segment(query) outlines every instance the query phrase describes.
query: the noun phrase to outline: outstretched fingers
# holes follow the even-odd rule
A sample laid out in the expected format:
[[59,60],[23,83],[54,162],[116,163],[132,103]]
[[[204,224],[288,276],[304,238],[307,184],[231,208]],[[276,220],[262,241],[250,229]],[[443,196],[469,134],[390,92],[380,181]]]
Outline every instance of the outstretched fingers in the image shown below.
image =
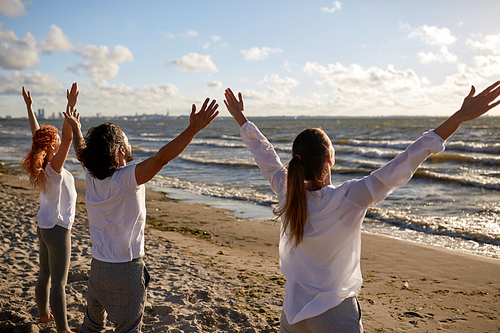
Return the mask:
[[193,103],[192,108],[190,119],[190,123],[192,127],[198,130],[202,129],[212,122],[219,113],[217,109],[219,105],[216,102],[216,100],[212,100],[212,103],[208,97],[204,102],[199,112],[196,112],[196,105]]
[[70,108],[65,112],[62,113],[72,126],[74,126],[80,124],[80,115],[75,108]]
[[238,100],[230,88],[225,89],[225,100],[224,102],[229,112],[232,113],[232,111],[243,111],[244,107],[243,100],[241,92],[238,93]]
[[498,88],[499,88],[500,84],[500,81],[497,81],[485,89],[482,93],[482,94],[485,93],[483,94],[488,94],[494,90]]
[[69,107],[73,107],[76,105],[78,98],[79,93],[77,84],[76,82],[72,84],[71,90],[67,89],[67,95],[68,105]]

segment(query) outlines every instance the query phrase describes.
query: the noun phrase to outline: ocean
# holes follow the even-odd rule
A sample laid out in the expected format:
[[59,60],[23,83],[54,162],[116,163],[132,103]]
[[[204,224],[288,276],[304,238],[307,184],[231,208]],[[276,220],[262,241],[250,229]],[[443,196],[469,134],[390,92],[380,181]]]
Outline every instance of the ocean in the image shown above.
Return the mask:
[[[369,211],[363,224],[363,232],[385,235],[412,242],[437,246],[500,260],[500,117],[486,116],[464,124],[448,141],[444,152],[428,159],[418,170],[412,180]],[[172,197],[188,201],[199,202],[232,210],[236,216],[245,219],[274,219],[273,208],[278,201],[263,178],[250,153],[239,137],[239,127],[232,118],[219,117],[196,137],[190,146],[177,158],[168,164],[147,186],[166,193]],[[445,118],[416,117],[386,118],[312,118],[265,117],[251,119],[269,139],[284,163],[289,161],[293,137],[307,127],[320,127],[330,136],[336,152],[336,163],[332,169],[332,184],[339,185],[348,179],[359,179],[385,164],[425,132],[439,125]],[[90,127],[106,121],[117,123],[128,135],[136,162],[151,156],[188,126],[189,117],[131,116],[117,119],[82,118],[83,133]],[[31,135],[27,119],[0,119],[0,163],[15,169],[30,147]],[[85,177],[72,149],[65,166],[78,178]],[[39,122],[62,127],[62,119],[48,119]]]

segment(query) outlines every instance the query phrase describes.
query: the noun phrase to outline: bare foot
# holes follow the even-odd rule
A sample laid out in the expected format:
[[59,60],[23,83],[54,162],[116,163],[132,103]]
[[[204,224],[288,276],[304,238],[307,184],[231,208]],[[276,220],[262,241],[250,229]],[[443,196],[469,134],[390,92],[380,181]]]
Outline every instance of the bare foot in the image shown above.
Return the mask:
[[39,319],[39,323],[46,323],[51,322],[55,320],[52,314],[49,313],[48,315],[40,317]]

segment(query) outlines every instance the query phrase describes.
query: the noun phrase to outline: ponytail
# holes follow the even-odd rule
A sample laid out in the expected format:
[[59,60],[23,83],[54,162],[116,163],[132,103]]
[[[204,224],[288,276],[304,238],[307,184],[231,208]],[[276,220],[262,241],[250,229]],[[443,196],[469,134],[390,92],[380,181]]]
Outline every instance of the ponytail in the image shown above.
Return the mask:
[[294,247],[297,247],[303,239],[304,229],[307,219],[307,203],[305,181],[305,171],[300,161],[302,159],[296,154],[288,164],[287,186],[286,193],[286,200],[284,205],[277,212],[278,216],[283,218],[282,234],[284,234],[287,229],[289,230],[289,241],[292,242]]
[[292,150],[293,156],[288,165],[286,197],[283,206],[275,210],[275,214],[282,219],[283,223],[282,230],[282,234],[289,234],[289,242],[291,242],[295,248],[302,242],[308,213],[307,206],[307,198],[306,181],[319,181],[324,179],[325,173],[324,165],[331,152],[331,141],[323,130],[316,128],[303,130],[294,140]]

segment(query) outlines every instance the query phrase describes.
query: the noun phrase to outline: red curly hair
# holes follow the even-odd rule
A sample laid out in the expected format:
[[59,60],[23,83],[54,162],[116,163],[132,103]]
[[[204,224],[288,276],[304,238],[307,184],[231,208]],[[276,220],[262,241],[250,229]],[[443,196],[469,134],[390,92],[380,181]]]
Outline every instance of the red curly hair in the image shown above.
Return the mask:
[[53,144],[57,142],[58,136],[58,132],[57,128],[51,125],[43,125],[33,134],[32,141],[32,147],[28,153],[21,162],[20,166],[23,172],[27,174],[33,187],[39,187],[43,193],[46,191],[46,179],[45,175],[46,157]]

